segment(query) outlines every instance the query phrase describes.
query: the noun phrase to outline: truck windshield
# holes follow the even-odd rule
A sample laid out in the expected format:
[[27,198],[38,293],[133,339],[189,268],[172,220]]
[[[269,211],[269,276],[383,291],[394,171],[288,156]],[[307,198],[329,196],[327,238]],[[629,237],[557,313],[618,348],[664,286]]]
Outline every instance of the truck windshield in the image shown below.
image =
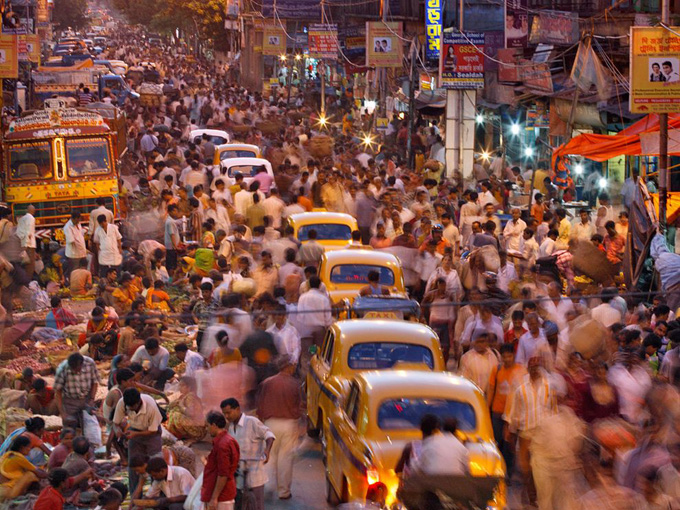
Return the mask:
[[52,178],[51,155],[50,142],[39,142],[35,143],[22,143],[9,146],[9,156],[10,178],[12,180],[26,181],[35,180],[43,180]]
[[93,138],[89,139],[66,140],[66,149],[68,160],[69,177],[83,177],[93,175],[102,175],[111,172],[111,162],[109,154],[107,140],[103,138]]

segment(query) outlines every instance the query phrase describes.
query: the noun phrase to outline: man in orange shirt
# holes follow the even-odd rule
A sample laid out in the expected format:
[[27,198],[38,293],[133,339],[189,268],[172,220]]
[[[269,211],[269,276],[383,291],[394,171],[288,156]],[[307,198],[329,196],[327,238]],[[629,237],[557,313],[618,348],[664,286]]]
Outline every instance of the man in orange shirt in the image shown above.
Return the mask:
[[534,202],[531,208],[531,216],[536,219],[539,225],[543,222],[543,218],[545,209],[543,202],[543,194],[539,193],[535,193]]
[[509,477],[514,461],[513,445],[506,442],[503,437],[503,429],[504,425],[503,416],[509,396],[513,394],[516,389],[521,384],[527,370],[521,365],[515,362],[514,348],[512,343],[505,343],[500,347],[501,363],[492,369],[490,376],[487,393],[487,399],[491,411],[492,425],[497,444],[505,460]]

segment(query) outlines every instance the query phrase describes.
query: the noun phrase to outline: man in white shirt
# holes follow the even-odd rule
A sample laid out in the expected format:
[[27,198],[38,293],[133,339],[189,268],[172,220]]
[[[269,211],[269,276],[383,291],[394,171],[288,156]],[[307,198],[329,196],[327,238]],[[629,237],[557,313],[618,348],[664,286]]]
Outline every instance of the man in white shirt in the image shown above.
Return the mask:
[[507,252],[503,251],[499,251],[500,264],[497,276],[497,284],[498,288],[507,293],[509,293],[509,286],[510,282],[518,280],[516,269],[513,263],[507,261]]
[[433,475],[448,475],[461,476],[469,473],[469,451],[455,435],[455,431],[448,426],[446,431],[442,432],[439,418],[433,414],[427,414],[422,417],[420,426],[423,438],[420,452],[415,460],[411,463],[409,471],[414,474]]
[[580,222],[576,223],[573,228],[571,232],[571,236],[572,238],[584,241],[590,241],[592,236],[596,233],[595,228],[590,219],[589,212],[585,209],[581,209],[579,215],[580,213]]
[[86,257],[87,253],[86,245],[84,236],[80,222],[81,217],[80,212],[75,211],[71,213],[71,218],[64,226],[65,243],[66,267],[64,270],[66,279],[68,280],[72,271],[79,267],[80,261]]
[[458,228],[453,222],[450,213],[444,213],[441,217],[441,221],[443,228],[443,238],[447,240],[451,244],[453,251],[454,256],[457,256],[460,252],[460,233]]
[[113,212],[105,207],[106,201],[102,196],[96,199],[98,207],[90,212],[89,219],[89,229],[88,231],[90,235],[93,235],[98,225],[98,221],[97,220],[100,215],[104,214],[108,223],[113,223],[114,219]]
[[100,214],[97,219],[99,225],[94,232],[93,241],[97,246],[99,267],[101,277],[105,277],[109,268],[118,268],[122,263],[122,237],[116,225],[109,223],[105,214]]
[[332,306],[328,295],[320,289],[321,281],[317,275],[309,277],[309,284],[310,290],[301,295],[298,301],[298,306],[297,310],[298,316],[298,323],[305,326],[305,330],[299,330],[302,341],[301,364],[302,371],[308,366],[310,357],[309,348],[312,344],[321,346],[326,329],[333,323],[331,311]]
[[493,315],[491,307],[483,303],[479,308],[479,315],[470,317],[466,322],[464,331],[461,337],[461,343],[464,347],[470,344],[474,336],[475,331],[483,331],[496,335],[496,342],[501,342],[504,337],[502,324],[499,318]]
[[179,361],[185,363],[185,369],[184,376],[191,377],[196,377],[196,372],[208,368],[207,364],[203,356],[197,352],[191,351],[185,343],[179,343],[175,345],[175,354]]
[[599,305],[591,310],[591,317],[599,322],[606,328],[607,328],[616,323],[622,323],[624,318],[619,309],[612,306],[610,301],[617,295],[615,289],[603,289],[601,296],[602,304]]
[[543,331],[540,327],[538,314],[534,313],[529,313],[525,319],[527,323],[529,331],[519,338],[517,351],[515,361],[519,364],[526,366],[530,358],[534,356],[542,350],[547,348],[548,344]]
[[160,346],[157,338],[152,337],[146,339],[144,345],[137,348],[131,359],[131,362],[141,364],[145,370],[145,380],[151,383],[158,389],[163,391],[166,381],[170,379],[174,376],[174,371],[168,368],[169,352],[166,348]]
[[301,350],[301,342],[300,335],[296,328],[287,320],[287,309],[285,305],[279,305],[274,312],[276,314],[274,318],[275,324],[266,330],[266,331],[272,335],[279,355],[288,357],[292,365],[297,367],[300,358]]
[[546,257],[551,256],[555,249],[556,241],[559,235],[558,229],[551,229],[548,234],[539,247],[538,258],[542,258]]
[[491,373],[494,367],[497,367],[500,361],[498,355],[494,350],[489,348],[489,334],[484,331],[477,330],[473,334],[473,348],[467,351],[460,359],[460,374],[472,381],[486,394],[489,384]]
[[510,250],[519,251],[520,240],[522,233],[526,227],[526,223],[520,218],[521,211],[514,207],[511,212],[512,214],[512,219],[506,223],[503,233],[505,241],[506,250]]
[[285,203],[279,196],[278,190],[275,188],[270,188],[270,196],[263,201],[262,202],[266,215],[272,217],[272,222],[271,226],[275,229],[281,229],[281,221],[285,207]]
[[25,250],[28,260],[28,262],[25,269],[29,278],[32,278],[35,270],[35,255],[37,244],[35,234],[35,208],[33,205],[29,205],[26,212],[18,221],[15,233],[20,240],[21,248]]
[[231,225],[227,209],[222,205],[218,203],[214,197],[208,198],[208,208],[205,209],[204,214],[205,219],[212,218],[215,222],[215,227],[216,231],[222,230],[226,233],[229,233]]
[[242,189],[234,195],[234,209],[236,214],[240,214],[245,216],[247,210],[254,202],[252,193],[246,189],[245,183],[242,183]]
[[151,485],[147,491],[144,498],[146,500],[155,500],[157,504],[156,508],[166,508],[169,510],[182,510],[185,501],[195,482],[194,478],[189,471],[182,467],[178,466],[169,466],[162,456],[158,456],[150,458],[147,464],[147,473],[151,476],[152,480]]

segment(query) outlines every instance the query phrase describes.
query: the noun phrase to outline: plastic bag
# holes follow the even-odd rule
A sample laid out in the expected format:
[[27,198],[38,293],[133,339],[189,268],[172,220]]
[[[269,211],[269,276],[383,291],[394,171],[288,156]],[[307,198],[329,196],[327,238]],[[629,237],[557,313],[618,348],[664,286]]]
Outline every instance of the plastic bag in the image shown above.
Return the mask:
[[201,489],[203,484],[203,473],[201,473],[195,482],[185,500],[184,505],[184,510],[202,510],[203,504],[200,497],[201,493]]
[[96,448],[102,446],[102,431],[97,418],[86,411],[82,411],[83,431],[83,435],[87,438],[91,445]]

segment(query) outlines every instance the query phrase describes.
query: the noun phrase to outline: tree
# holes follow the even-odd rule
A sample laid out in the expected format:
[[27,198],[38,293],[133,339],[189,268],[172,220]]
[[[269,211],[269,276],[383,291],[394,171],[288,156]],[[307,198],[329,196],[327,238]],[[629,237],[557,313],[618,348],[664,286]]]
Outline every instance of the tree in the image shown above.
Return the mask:
[[88,21],[87,14],[87,0],[54,0],[53,21],[57,28],[63,30],[69,27],[77,30],[85,27]]

